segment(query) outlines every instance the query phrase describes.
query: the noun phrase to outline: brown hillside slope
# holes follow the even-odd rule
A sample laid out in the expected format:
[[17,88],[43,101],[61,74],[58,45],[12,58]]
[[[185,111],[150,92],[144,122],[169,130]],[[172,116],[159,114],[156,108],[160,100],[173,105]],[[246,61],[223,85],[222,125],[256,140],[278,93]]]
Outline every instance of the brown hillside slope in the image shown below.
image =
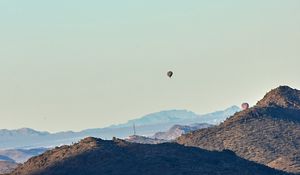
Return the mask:
[[264,98],[258,102],[256,106],[247,110],[237,113],[218,126],[199,130],[181,137],[177,141],[178,143],[190,146],[194,146],[211,150],[221,150],[228,149],[233,151],[238,155],[246,159],[261,163],[271,167],[289,172],[300,173],[300,91],[286,86],[281,86],[266,94]]
[[238,157],[232,151],[214,152],[191,147],[187,147],[174,143],[169,143],[153,145],[130,143],[122,140],[116,139],[112,141],[106,141],[94,138],[87,138],[74,145],[60,147],[33,158],[28,161],[16,169],[11,175],[97,175],[101,174],[106,175],[154,175],[158,174],[171,175],[181,175],[185,174],[192,175],[242,175],[282,175],[287,174],[253,162],[248,161]]

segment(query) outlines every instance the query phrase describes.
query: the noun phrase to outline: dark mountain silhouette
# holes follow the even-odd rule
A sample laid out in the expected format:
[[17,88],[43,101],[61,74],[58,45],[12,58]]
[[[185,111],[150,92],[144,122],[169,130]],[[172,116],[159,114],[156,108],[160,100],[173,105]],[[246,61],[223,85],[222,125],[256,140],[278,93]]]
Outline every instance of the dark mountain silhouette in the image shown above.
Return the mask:
[[264,98],[253,107],[244,111],[237,113],[218,126],[199,130],[179,137],[177,141],[178,143],[190,146],[194,146],[210,150],[221,150],[228,149],[233,151],[238,155],[246,159],[260,163],[271,167],[289,172],[300,173],[300,91],[286,86],[280,86],[266,94]]
[[58,147],[39,156],[32,158],[22,165],[17,168],[11,175],[97,175],[101,174],[110,175],[152,175],[156,174],[173,175],[181,175],[185,174],[192,175],[213,175],[211,174],[222,175],[282,175],[287,173],[272,169],[263,165],[257,164],[238,157],[232,151],[224,151],[220,152],[203,150],[198,148],[187,147],[174,143],[168,143],[151,145],[131,143],[118,139],[111,141],[106,141],[99,139],[89,137],[71,146],[66,146]]

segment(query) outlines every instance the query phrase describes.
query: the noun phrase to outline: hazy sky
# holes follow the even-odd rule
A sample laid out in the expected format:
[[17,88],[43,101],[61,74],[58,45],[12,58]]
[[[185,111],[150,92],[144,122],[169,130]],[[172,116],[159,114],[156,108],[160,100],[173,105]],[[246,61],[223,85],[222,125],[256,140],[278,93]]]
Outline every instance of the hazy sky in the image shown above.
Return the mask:
[[[112,0],[108,1],[96,0],[75,1],[71,0],[0,0],[0,128],[11,128],[29,127],[40,130],[56,131],[69,130],[79,130],[88,128],[101,127],[126,121],[153,112],[170,109],[188,109],[200,114],[239,104],[246,101],[253,105],[269,90],[285,83],[300,90],[300,0],[294,0],[221,0]],[[174,70],[175,74],[173,79],[168,79],[165,74],[169,70]]]

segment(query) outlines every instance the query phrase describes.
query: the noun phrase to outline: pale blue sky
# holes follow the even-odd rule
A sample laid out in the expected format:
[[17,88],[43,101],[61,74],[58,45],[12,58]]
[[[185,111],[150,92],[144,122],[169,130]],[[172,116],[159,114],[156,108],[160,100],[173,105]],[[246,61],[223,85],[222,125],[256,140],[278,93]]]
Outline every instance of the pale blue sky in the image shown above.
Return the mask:
[[[114,0],[110,1],[94,0],[83,1],[65,0],[51,0],[46,1],[36,0],[0,0],[0,6],[0,128],[11,128],[29,127],[40,130],[56,131],[69,130],[79,130],[88,128],[101,127],[126,121],[153,112],[170,109],[188,109],[198,113],[205,113],[247,101],[252,105],[263,96],[265,92],[280,85],[286,84],[300,89],[300,0],[257,0],[245,1],[235,0],[217,1],[185,0]],[[170,80],[165,75],[168,70],[174,70],[175,74],[174,79]]]

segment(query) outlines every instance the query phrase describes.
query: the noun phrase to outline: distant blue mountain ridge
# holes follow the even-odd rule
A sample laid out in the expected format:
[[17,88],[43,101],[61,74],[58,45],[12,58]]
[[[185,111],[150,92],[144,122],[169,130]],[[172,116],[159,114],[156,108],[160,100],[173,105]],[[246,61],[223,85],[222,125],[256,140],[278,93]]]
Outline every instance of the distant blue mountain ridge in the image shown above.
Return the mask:
[[10,137],[14,137],[31,136],[41,136],[50,135],[50,133],[49,132],[39,131],[34,130],[30,128],[20,128],[22,129],[11,130],[5,129],[1,129],[0,132],[0,137],[5,137],[3,136]]
[[113,125],[109,127],[113,128],[128,127],[128,126],[132,127],[134,123],[137,126],[148,125],[152,125],[166,123],[173,123],[175,122],[179,124],[183,124],[198,123],[198,121],[201,123],[217,124],[221,122],[225,119],[227,119],[223,117],[228,117],[241,110],[240,109],[240,108],[236,106],[231,106],[229,108],[211,113],[200,115],[197,114],[191,111],[185,110],[171,110],[158,112],[149,114],[137,119],[130,120],[126,123],[117,125]]
[[53,147],[65,144],[69,144],[76,142],[85,137],[91,136],[100,138],[105,139],[110,139],[113,137],[124,138],[128,137],[133,134],[133,124],[137,125],[136,126],[136,131],[138,135],[147,136],[151,136],[158,132],[162,132],[166,131],[176,124],[185,125],[189,125],[195,123],[206,123],[215,125],[223,121],[227,118],[240,110],[240,108],[236,106],[231,106],[229,108],[211,113],[202,115],[199,115],[187,110],[175,110],[163,111],[146,115],[138,119],[130,120],[126,123],[103,128],[88,129],[78,132],[74,132],[70,131],[64,132],[53,133],[36,131],[32,129],[28,128],[24,128],[16,130],[10,130],[4,129],[0,130],[0,149],[17,149],[15,148],[24,149],[46,147],[46,148]]
[[183,120],[191,119],[195,119],[199,117],[201,117],[200,116],[191,111],[185,110],[171,110],[167,111],[163,111],[149,114],[137,119],[130,120],[126,123],[117,125],[113,125],[110,127],[124,127],[131,126],[134,124],[138,126],[143,125],[148,125],[165,123],[172,122],[179,122]]

